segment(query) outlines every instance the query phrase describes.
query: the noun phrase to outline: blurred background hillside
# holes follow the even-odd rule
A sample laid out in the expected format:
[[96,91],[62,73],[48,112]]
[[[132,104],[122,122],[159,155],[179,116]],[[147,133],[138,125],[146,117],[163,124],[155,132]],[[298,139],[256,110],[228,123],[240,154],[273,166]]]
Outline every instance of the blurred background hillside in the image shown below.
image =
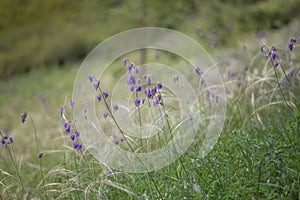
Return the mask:
[[[287,24],[292,20],[300,16],[300,0],[200,0],[166,0],[162,1],[156,0],[94,0],[88,1],[56,0],[50,1],[30,0],[0,0],[0,79],[7,79],[13,75],[25,73],[37,68],[49,68],[53,66],[63,66],[67,63],[81,61],[97,44],[110,36],[132,28],[144,26],[156,26],[174,29],[187,33],[199,41],[208,31],[217,30],[218,35],[217,42],[225,46],[231,45],[245,34],[249,32],[259,32],[260,30],[275,29]],[[202,44],[208,47],[213,44],[205,40]]]

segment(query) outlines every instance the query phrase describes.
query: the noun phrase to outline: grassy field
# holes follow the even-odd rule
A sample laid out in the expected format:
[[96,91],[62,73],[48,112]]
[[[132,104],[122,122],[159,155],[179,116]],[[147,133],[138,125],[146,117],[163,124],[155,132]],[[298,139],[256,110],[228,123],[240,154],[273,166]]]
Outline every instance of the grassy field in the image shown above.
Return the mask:
[[[119,31],[136,26],[136,16],[128,15],[129,24],[122,24],[117,28],[103,30],[96,25],[87,26],[93,30],[87,38],[82,38],[85,32],[79,32],[69,40],[83,41],[84,51],[77,53],[67,50],[64,55],[81,55],[77,59],[72,58],[59,62],[56,56],[46,65],[39,65],[40,60],[29,60],[30,71],[25,74],[19,74],[0,80],[0,130],[3,136],[7,133],[14,138],[13,144],[0,145],[0,199],[300,199],[300,113],[299,109],[300,89],[300,44],[296,42],[292,52],[287,49],[289,38],[294,37],[298,40],[300,25],[297,19],[290,20],[288,25],[282,26],[285,22],[285,18],[281,17],[269,27],[277,26],[281,29],[264,30],[264,36],[257,36],[257,30],[264,26],[258,24],[245,26],[245,30],[241,30],[242,22],[230,31],[223,27],[217,27],[219,22],[222,26],[227,23],[221,18],[212,18],[207,22],[201,18],[199,23],[197,16],[187,14],[189,21],[181,22],[176,28],[200,42],[217,62],[224,81],[227,95],[227,106],[226,119],[221,136],[211,152],[205,158],[200,157],[200,143],[194,142],[182,157],[170,165],[154,172],[134,174],[112,169],[102,164],[89,153],[84,145],[82,150],[74,150],[70,136],[64,133],[64,123],[59,108],[63,103],[66,107],[64,113],[68,119],[72,119],[72,113],[69,104],[77,71],[81,64],[80,58],[92,48],[94,44]],[[118,76],[126,71],[119,58],[110,67],[102,81],[113,87]],[[260,45],[276,46],[282,64],[275,69],[272,65],[272,58],[265,59],[259,49]],[[148,51],[146,61],[164,63],[171,65],[178,63],[178,58],[161,52],[158,59],[155,51]],[[110,17],[101,20],[107,26],[114,21],[119,12],[125,13],[136,7],[130,3],[128,7],[107,5],[112,7]],[[211,4],[206,4],[201,10],[203,16],[209,15],[212,9],[217,9],[221,5],[226,6],[222,12],[232,11],[232,7],[221,4],[218,0]],[[166,27],[173,25],[175,20],[184,16],[179,15],[178,18],[163,18],[160,25]],[[17,47],[18,51],[10,57],[23,59],[22,47]],[[159,13],[148,13],[150,23],[157,25],[155,19]],[[126,55],[132,60],[139,60],[139,51]],[[28,114],[25,124],[20,122],[20,116],[25,110]],[[249,6],[246,11],[254,16],[260,12]],[[270,1],[259,3],[259,10],[265,10]],[[243,21],[241,10],[230,13]],[[66,38],[72,28],[63,28]],[[46,57],[53,53],[62,54],[50,48]],[[153,3],[147,6],[160,8],[160,4]],[[213,40],[207,40],[207,34],[212,34]],[[269,16],[275,12],[266,11],[264,15]],[[216,30],[218,37],[214,37],[212,28]],[[32,26],[32,32],[36,33],[37,26]],[[28,45],[41,44],[30,41]],[[62,45],[54,40],[53,45]],[[187,8],[181,12],[192,12]],[[53,23],[54,27],[63,22]],[[43,154],[42,158],[38,158],[39,153]],[[6,57],[3,51],[0,57]],[[24,44],[24,49],[31,48]],[[196,74],[191,70],[191,77]],[[71,23],[67,26],[77,26]],[[73,16],[71,11],[68,15]]]

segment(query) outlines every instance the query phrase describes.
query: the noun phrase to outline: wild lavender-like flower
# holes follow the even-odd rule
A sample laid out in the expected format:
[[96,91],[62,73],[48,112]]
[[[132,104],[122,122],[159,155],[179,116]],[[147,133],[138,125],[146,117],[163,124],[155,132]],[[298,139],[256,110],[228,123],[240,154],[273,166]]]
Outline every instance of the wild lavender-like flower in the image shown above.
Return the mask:
[[65,110],[65,106],[64,105],[60,105],[59,108],[59,109],[61,113]]
[[74,134],[76,137],[77,139],[80,135],[80,132],[77,130],[75,130]]
[[92,83],[94,79],[94,75],[89,75],[88,78],[89,82],[91,82]]
[[4,136],[3,136],[1,132],[0,133],[2,137],[1,141],[0,139],[0,144],[5,145],[5,146],[8,145],[12,144],[14,141],[13,137],[9,136],[7,132]]
[[71,140],[74,141],[76,136],[74,135],[76,134],[71,134],[70,137]]
[[154,96],[157,92],[157,87],[155,86],[154,85],[151,89],[152,96]]
[[108,112],[105,112],[101,115],[106,119],[108,116]]
[[71,127],[69,122],[64,122],[64,124],[65,132],[68,133],[70,132]]
[[294,47],[294,43],[290,42],[289,42],[287,46],[288,48],[288,49],[292,51]]
[[93,85],[96,91],[99,87],[100,85],[100,80],[95,80],[93,84]]
[[23,124],[26,120],[27,116],[27,112],[23,112],[21,115],[21,121]]
[[162,89],[162,83],[160,81],[157,85],[158,90],[159,89]]
[[126,81],[128,85],[135,85],[136,81],[135,80],[135,76],[132,74],[130,74],[130,75],[127,79]]
[[153,97],[152,96],[152,93],[150,89],[148,88],[147,88],[144,90],[144,94],[149,98]]
[[141,85],[137,85],[136,88],[136,92],[140,92],[142,90],[142,86]]
[[43,153],[39,153],[38,156],[39,160],[40,159],[43,157]]
[[113,108],[116,112],[119,108],[118,104],[113,104]]
[[150,76],[146,76],[146,84],[151,85],[151,77]]
[[140,98],[137,97],[134,101],[135,106],[137,106],[137,108],[140,104]]
[[98,100],[100,102],[102,98],[102,95],[101,94],[97,94],[96,96],[96,100]]
[[73,108],[75,104],[74,100],[70,99],[69,102],[70,106]]
[[108,98],[109,94],[109,92],[107,91],[103,91],[102,93],[103,97]]
[[298,36],[298,41],[300,44],[300,36]]
[[277,66],[281,63],[277,60],[275,60],[273,64],[274,68],[279,67]]
[[130,85],[129,89],[132,93],[133,92],[135,88],[134,85]]
[[122,63],[124,66],[128,64],[127,63],[129,62],[129,60],[126,56],[124,59],[123,57]]
[[277,57],[277,53],[274,51],[272,51],[271,54],[272,59],[275,59]]
[[76,151],[77,150],[83,149],[82,148],[82,144],[80,142],[76,141],[73,143],[73,146]]

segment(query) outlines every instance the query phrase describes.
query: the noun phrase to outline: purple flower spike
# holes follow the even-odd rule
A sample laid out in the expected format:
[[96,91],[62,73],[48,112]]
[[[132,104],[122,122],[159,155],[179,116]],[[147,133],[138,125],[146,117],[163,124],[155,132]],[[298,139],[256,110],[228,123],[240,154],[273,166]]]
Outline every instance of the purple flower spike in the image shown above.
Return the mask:
[[292,43],[295,43],[296,41],[297,40],[293,37],[290,37],[289,41]]
[[271,54],[271,56],[274,60],[277,56],[276,51],[275,53],[274,50]]
[[281,63],[277,60],[275,60],[273,64],[274,68],[279,67],[277,66]]
[[134,75],[131,74],[127,79],[126,81],[128,85],[134,85],[136,83]]
[[287,48],[288,46],[288,49],[292,51],[294,47],[294,43],[293,42],[289,42]]
[[105,98],[108,98],[109,94],[108,91],[103,91],[102,94]]
[[74,135],[76,134],[71,134],[70,137],[71,140],[74,141],[76,136]]
[[64,105],[60,105],[59,108],[60,112],[63,112],[65,110],[65,106]]
[[81,143],[76,141],[76,142],[73,143],[73,146],[75,150],[79,150],[82,149],[82,144]]
[[149,98],[153,97],[152,96],[151,90],[148,88],[147,87],[144,91],[144,94]]
[[154,96],[157,92],[157,87],[155,86],[154,85],[151,89],[152,95]]
[[142,90],[142,86],[138,85],[137,87],[136,85],[136,91],[139,92]]
[[298,36],[298,41],[300,44],[300,36]]
[[105,119],[108,117],[108,112],[105,112],[102,114]]
[[129,89],[132,93],[134,90],[134,85],[130,85]]
[[122,63],[124,66],[127,65],[127,64],[129,60],[126,56],[122,61]]
[[260,50],[262,54],[264,51],[265,45],[261,45],[263,46],[260,46]]
[[159,89],[162,89],[162,83],[160,81],[157,85],[158,90]]
[[97,94],[96,96],[96,100],[101,101],[102,97],[102,95],[101,94]]
[[23,112],[21,115],[21,121],[23,124],[26,120],[27,116],[27,112]]
[[99,87],[100,85],[100,80],[95,80],[97,81],[94,81],[93,85],[96,91]]
[[89,82],[93,82],[94,76],[95,75],[89,75],[88,78]]
[[113,104],[113,108],[116,112],[119,108],[118,104]]
[[140,104],[140,98],[136,98],[134,102],[135,106],[137,106],[137,108]]
[[150,85],[151,83],[151,78],[148,76],[146,79],[146,84]]
[[70,106],[73,108],[75,104],[74,100],[71,99],[69,102]]
[[74,133],[74,134],[76,137],[77,139],[80,135],[80,133],[77,129]]
[[39,153],[38,156],[39,160],[40,159],[43,157],[43,153]]
[[68,133],[70,132],[70,123],[66,122],[64,122],[64,124],[65,132]]
[[6,143],[4,139],[3,138],[0,142],[2,145],[5,145]]

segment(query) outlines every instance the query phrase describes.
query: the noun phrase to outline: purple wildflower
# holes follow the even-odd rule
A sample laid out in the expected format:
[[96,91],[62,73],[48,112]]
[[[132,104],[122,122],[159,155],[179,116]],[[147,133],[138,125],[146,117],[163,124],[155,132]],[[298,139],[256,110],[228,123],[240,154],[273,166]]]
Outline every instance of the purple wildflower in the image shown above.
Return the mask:
[[159,105],[160,102],[159,101],[156,97],[153,101],[154,106],[155,105]]
[[73,146],[75,150],[79,150],[82,149],[82,144],[79,142],[75,141],[73,144]]
[[151,90],[148,88],[147,87],[144,91],[144,94],[149,98],[153,97],[152,96]]
[[134,65],[132,63],[127,66],[127,70],[130,74],[131,72],[131,71],[134,67]]
[[64,122],[64,124],[65,132],[68,133],[70,132],[70,123],[68,122]]
[[260,50],[263,54],[265,46],[265,45],[261,45],[263,46],[260,46]]
[[137,106],[137,108],[140,104],[140,98],[137,97],[134,101],[135,106]]
[[76,134],[71,134],[70,137],[71,140],[74,141],[76,136],[74,135]]
[[162,83],[160,81],[157,85],[158,90],[159,89],[162,89]]
[[146,80],[146,84],[150,85],[151,84],[151,80],[150,76],[147,76]]
[[21,115],[21,121],[23,124],[26,120],[27,116],[27,112],[23,112]]
[[275,51],[273,51],[271,52],[271,56],[274,60],[277,56],[277,55]]
[[143,105],[145,101],[145,98],[142,98],[141,101]]
[[142,90],[142,86],[138,85],[137,87],[136,85],[136,91],[139,92]]
[[77,130],[75,130],[74,134],[76,137],[77,139],[80,135],[80,132]]
[[124,66],[128,64],[127,63],[129,62],[129,60],[126,56],[122,61],[122,63]]
[[63,112],[65,110],[65,106],[64,105],[60,105],[59,108],[60,112]]
[[290,76],[294,76],[296,72],[295,68],[294,70],[293,68],[289,73]]
[[190,122],[191,121],[193,120],[193,117],[190,113],[187,118]]
[[300,44],[300,36],[298,36],[298,41]]
[[289,41],[292,43],[295,43],[296,41],[297,40],[293,37],[290,37]]
[[96,96],[96,100],[101,101],[102,97],[102,95],[101,94],[97,94]]
[[5,140],[3,139],[2,138],[0,142],[2,145],[6,144]]
[[118,104],[113,104],[113,108],[116,112],[117,111],[119,107]]
[[95,80],[93,84],[93,85],[96,90],[99,88],[100,84],[100,80]]
[[274,68],[279,67],[277,66],[281,63],[277,60],[275,60],[273,64]]
[[70,106],[73,108],[75,104],[74,100],[70,99],[69,102]]
[[43,157],[43,153],[39,153],[38,156],[39,160],[40,159]]
[[101,115],[106,119],[108,116],[108,112],[105,112]]
[[151,89],[152,95],[154,96],[157,92],[157,87],[155,86],[154,85]]
[[88,78],[89,82],[93,82],[94,76],[95,75],[89,75]]
[[128,85],[134,85],[136,83],[134,75],[130,74],[130,75],[127,79],[126,81]]
[[289,50],[291,50],[292,51],[294,47],[294,43],[293,42],[289,42],[287,46]]
[[130,85],[129,89],[132,93],[134,90],[134,85]]
[[108,91],[103,91],[102,94],[105,98],[108,98],[109,94]]

